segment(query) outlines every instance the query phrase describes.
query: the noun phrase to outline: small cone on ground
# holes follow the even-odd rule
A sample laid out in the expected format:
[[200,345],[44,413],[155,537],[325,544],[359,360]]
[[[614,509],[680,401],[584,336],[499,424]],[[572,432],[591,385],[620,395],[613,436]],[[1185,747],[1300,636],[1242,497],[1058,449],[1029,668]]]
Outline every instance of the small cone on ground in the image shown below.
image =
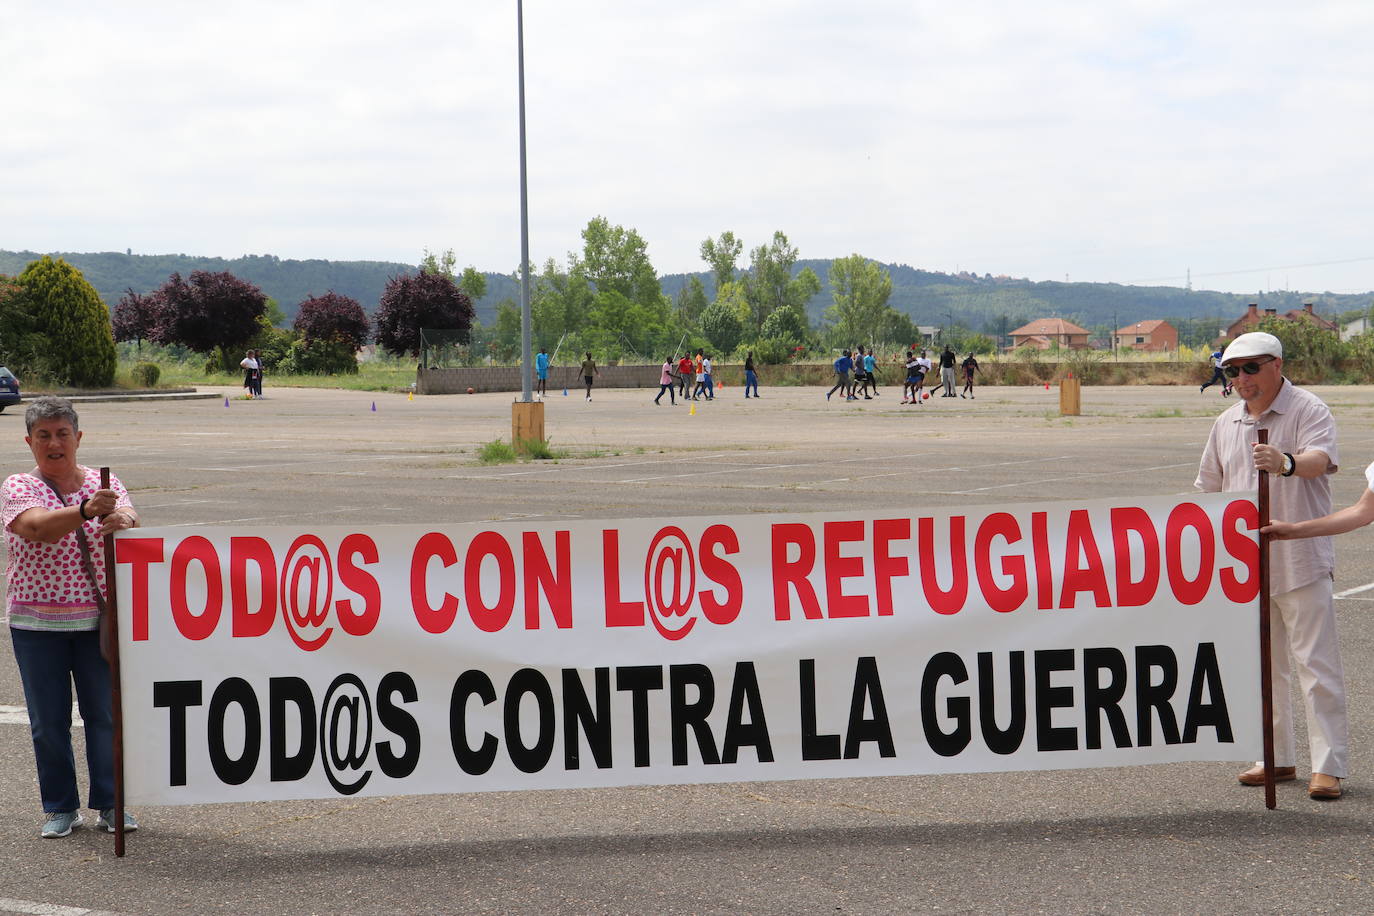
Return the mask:
[[568,395],[568,390],[566,386],[565,385],[562,392],[563,396],[567,397]]
[[414,393],[413,391],[408,393],[408,401],[409,401],[413,402],[414,398]]
[[376,407],[376,403],[374,400],[371,405],[371,412],[376,412],[377,408]]
[[691,404],[689,411],[689,416],[695,416],[696,410],[695,404]]
[[226,395],[224,403],[224,407],[228,408],[230,405],[229,397],[227,396]]

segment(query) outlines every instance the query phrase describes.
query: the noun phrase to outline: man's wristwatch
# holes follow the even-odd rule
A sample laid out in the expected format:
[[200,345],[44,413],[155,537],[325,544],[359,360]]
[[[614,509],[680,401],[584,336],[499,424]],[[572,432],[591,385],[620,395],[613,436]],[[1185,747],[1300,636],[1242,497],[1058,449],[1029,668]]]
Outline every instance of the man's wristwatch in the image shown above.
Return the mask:
[[1281,476],[1288,477],[1293,475],[1296,469],[1296,463],[1294,457],[1291,453],[1283,453],[1284,462]]

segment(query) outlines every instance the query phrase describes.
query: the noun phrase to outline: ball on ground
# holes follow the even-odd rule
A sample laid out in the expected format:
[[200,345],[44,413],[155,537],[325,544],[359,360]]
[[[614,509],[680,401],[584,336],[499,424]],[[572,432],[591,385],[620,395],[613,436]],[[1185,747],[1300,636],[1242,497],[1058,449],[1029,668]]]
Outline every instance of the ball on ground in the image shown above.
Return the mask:
[[472,387],[468,387],[467,389],[467,393],[469,394],[473,394],[474,392],[474,388]]
[[929,399],[930,395],[930,393],[928,392],[924,392],[923,395],[923,399]]

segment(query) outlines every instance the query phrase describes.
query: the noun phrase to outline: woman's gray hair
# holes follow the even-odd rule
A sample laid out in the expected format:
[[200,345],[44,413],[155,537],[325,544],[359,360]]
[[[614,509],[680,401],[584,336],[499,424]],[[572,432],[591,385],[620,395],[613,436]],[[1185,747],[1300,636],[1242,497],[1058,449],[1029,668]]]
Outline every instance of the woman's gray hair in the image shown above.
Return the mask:
[[35,424],[44,421],[58,419],[70,422],[74,432],[79,430],[78,415],[70,401],[64,398],[53,396],[42,396],[32,401],[26,409],[25,414],[26,432],[31,434]]

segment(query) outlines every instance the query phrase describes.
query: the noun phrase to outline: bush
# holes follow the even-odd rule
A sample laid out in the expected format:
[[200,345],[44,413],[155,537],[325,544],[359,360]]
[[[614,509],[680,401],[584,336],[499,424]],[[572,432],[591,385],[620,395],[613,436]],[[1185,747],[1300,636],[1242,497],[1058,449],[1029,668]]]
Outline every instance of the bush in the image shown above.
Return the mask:
[[318,340],[311,342],[299,340],[292,342],[285,356],[278,364],[277,368],[280,373],[287,374],[320,375],[357,374],[359,370],[355,352],[350,344],[335,340]]
[[788,340],[780,338],[769,338],[758,341],[753,348],[756,362],[762,365],[780,365],[789,362],[793,354],[793,346]]
[[131,371],[132,378],[137,385],[144,388],[155,388],[162,372],[157,364],[143,362],[135,365]]

